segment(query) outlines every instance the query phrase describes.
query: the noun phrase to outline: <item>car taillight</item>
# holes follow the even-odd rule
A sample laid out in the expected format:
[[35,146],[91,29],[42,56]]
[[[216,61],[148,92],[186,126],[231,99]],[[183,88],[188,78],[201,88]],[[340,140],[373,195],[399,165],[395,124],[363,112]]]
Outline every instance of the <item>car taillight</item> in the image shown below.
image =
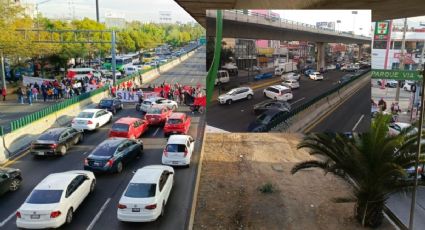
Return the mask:
[[84,159],[84,165],[88,165],[88,160],[86,159]]
[[50,217],[52,218],[56,218],[60,216],[61,214],[61,212],[59,211],[53,211],[52,213],[51,211]]
[[186,157],[188,153],[187,147],[184,152],[184,157]]
[[90,119],[89,121],[88,119],[87,124],[93,124],[93,123]]
[[167,149],[166,147],[163,151],[163,155],[166,157],[168,157],[168,154]]
[[109,159],[105,165],[105,167],[111,167],[113,165],[114,161],[115,160],[111,159],[110,160]]
[[19,218],[21,218],[21,214],[18,210],[16,213],[16,217]]
[[51,148],[53,149],[57,147],[59,145],[55,144],[51,144],[50,147]]
[[127,206],[122,204],[118,204],[118,209],[126,209],[127,207]]
[[157,205],[158,204],[153,204],[145,206],[145,209],[152,210],[152,209],[156,209]]

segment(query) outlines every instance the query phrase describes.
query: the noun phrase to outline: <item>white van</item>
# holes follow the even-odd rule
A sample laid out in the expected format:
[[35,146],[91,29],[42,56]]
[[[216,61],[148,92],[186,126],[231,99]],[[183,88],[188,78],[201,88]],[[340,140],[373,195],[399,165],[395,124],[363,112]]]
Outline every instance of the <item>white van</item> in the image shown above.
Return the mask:
[[138,72],[139,68],[138,70],[137,66],[126,66],[125,68],[124,66],[124,71],[126,75],[130,75]]
[[99,71],[95,70],[92,68],[70,68],[72,69],[68,69],[68,74],[67,72],[68,77],[77,79],[78,80],[82,79],[87,76],[87,77],[91,77],[92,76],[100,78],[102,75],[103,74]]
[[220,84],[227,83],[231,80],[230,79],[228,71],[224,70],[220,70],[217,72],[217,76],[215,81],[215,85],[218,85],[220,82]]
[[281,75],[288,72],[297,71],[297,66],[295,62],[289,62],[287,63],[281,64],[275,68],[275,75]]

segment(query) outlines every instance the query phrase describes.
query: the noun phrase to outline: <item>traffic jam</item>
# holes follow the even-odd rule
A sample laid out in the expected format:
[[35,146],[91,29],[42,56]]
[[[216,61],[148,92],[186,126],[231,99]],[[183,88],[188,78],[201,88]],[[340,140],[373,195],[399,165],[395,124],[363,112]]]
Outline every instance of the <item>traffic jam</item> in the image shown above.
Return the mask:
[[[112,90],[111,97],[102,99],[94,108],[85,109],[72,119],[70,126],[51,128],[41,134],[31,145],[29,151],[34,160],[41,161],[50,158],[64,157],[72,150],[80,145],[91,145],[84,140],[108,126],[107,138],[103,140],[87,153],[80,165],[72,170],[50,174],[35,186],[15,213],[17,227],[34,229],[45,228],[57,228],[71,223],[77,210],[96,188],[98,174],[119,174],[124,172],[127,166],[145,157],[145,135],[155,130],[154,135],[160,130],[165,141],[162,150],[161,160],[153,164],[147,165],[134,171],[116,206],[116,218],[122,222],[150,222],[156,220],[163,215],[175,182],[175,173],[182,168],[189,167],[195,150],[195,138],[190,133],[193,116],[199,117],[207,102],[200,86],[195,87],[178,85],[172,86],[164,82],[161,86],[155,86],[155,88],[132,90],[139,100],[135,104],[122,101],[117,95],[118,88]],[[25,177],[19,169],[3,168],[0,172],[0,194],[16,192],[25,181]],[[120,112],[130,114],[132,116],[120,116]]]

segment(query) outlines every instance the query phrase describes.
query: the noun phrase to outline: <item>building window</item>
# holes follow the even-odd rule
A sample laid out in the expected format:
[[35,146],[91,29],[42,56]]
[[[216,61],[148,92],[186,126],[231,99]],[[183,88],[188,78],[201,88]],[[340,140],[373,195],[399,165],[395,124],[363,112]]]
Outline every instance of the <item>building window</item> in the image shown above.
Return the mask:
[[391,49],[401,49],[402,43],[401,41],[394,41],[392,45],[393,48]]
[[373,48],[376,49],[386,49],[387,41],[374,41]]

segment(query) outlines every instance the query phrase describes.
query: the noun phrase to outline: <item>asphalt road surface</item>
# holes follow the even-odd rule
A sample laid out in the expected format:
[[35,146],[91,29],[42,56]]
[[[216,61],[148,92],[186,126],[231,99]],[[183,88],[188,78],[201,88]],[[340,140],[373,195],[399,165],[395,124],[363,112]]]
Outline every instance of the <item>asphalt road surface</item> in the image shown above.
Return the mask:
[[370,84],[366,84],[365,86],[361,88],[350,97],[344,102],[335,108],[310,130],[312,132],[325,132],[323,131],[332,132],[365,132],[369,131],[371,119],[371,106],[370,101],[371,95]]
[[200,46],[191,57],[185,60],[177,66],[164,73],[160,73],[160,77],[148,83],[144,84],[144,86],[148,86],[150,84],[160,85],[165,81],[166,83],[173,84],[178,83],[182,85],[187,85],[196,86],[199,84],[205,87],[206,83],[206,77],[207,73],[205,70],[206,61],[205,63],[206,51],[205,46]]
[[[258,103],[268,99],[263,96],[263,90],[269,86],[258,87],[250,86],[254,88],[254,98],[250,100],[244,100],[236,102],[230,105],[220,105],[215,98],[207,110],[207,125],[230,132],[246,132],[249,124],[257,118],[253,113],[253,106]],[[337,71],[330,71],[324,74],[324,81],[314,81],[303,75],[300,80],[300,88],[293,90],[294,98],[290,101],[288,101],[293,109],[305,103],[323,93],[335,87],[342,76],[346,74],[345,72]],[[260,80],[257,84],[261,84]],[[370,95],[367,101],[369,102]]]
[[[154,222],[149,223],[127,224],[119,222],[116,217],[117,205],[120,198],[134,171],[146,165],[161,164],[162,152],[167,140],[163,137],[162,127],[152,126],[141,138],[144,144],[144,153],[140,158],[125,166],[122,174],[96,174],[97,182],[95,192],[89,195],[76,212],[70,225],[62,227],[62,229],[141,229],[186,229],[190,212],[194,186],[201,147],[204,123],[204,118],[194,114],[192,118],[192,122],[189,133],[195,140],[195,150],[192,156],[190,168],[175,168],[175,184],[165,210],[165,216]],[[72,147],[65,156],[36,159],[31,154],[27,154],[9,167],[22,169],[23,180],[22,187],[15,192],[6,194],[0,197],[0,229],[16,229],[16,222],[15,212],[36,185],[49,174],[63,171],[83,169],[84,158],[100,143],[107,138],[108,130],[117,118],[130,116],[141,117],[141,113],[136,111],[133,103],[125,105],[124,111],[118,112],[112,122],[97,131],[86,133],[82,143]],[[190,113],[185,105],[178,110]]]

